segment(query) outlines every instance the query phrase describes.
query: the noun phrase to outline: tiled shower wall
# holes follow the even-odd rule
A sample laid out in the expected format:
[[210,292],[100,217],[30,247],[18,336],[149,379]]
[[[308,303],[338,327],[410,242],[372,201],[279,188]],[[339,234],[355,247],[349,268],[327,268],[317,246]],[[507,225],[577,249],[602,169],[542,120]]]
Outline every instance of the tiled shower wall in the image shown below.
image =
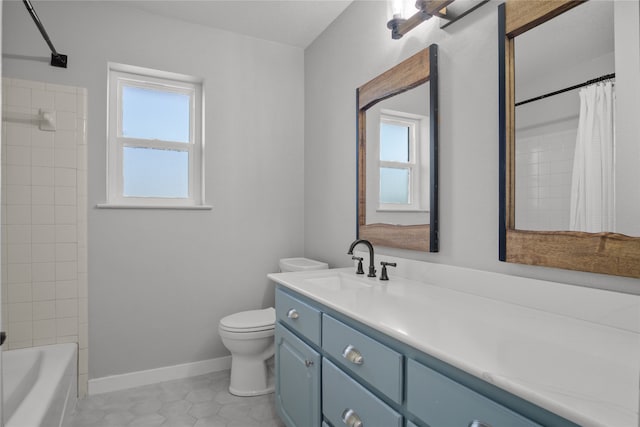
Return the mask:
[[[88,304],[87,259],[86,95],[86,89],[45,83],[5,78],[3,82],[2,165],[2,306],[3,324],[8,336],[5,350],[76,341],[79,345],[79,394],[86,395],[88,374]],[[56,131],[39,130],[38,113],[41,109],[53,112],[56,120]]]
[[571,186],[574,154],[577,134],[577,129],[567,130],[517,139],[516,154],[516,228],[527,230],[569,230]]

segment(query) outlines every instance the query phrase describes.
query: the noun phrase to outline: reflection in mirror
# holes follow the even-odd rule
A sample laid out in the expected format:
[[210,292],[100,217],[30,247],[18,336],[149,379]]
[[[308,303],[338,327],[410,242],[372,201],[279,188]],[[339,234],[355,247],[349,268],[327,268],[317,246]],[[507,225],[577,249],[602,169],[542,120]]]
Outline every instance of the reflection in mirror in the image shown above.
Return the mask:
[[640,7],[637,1],[627,2],[555,0],[551,2],[525,2],[518,0],[508,0],[499,7],[500,111],[500,174],[499,259],[503,261],[633,277],[640,277],[640,195],[637,188],[640,181],[640,122],[637,115],[640,110]]
[[[563,230],[597,232],[606,231],[628,233],[615,227],[615,151],[614,147],[615,119],[615,94],[614,29],[613,2],[590,1],[563,14],[515,38],[515,94],[516,98],[515,181],[516,188],[515,207],[516,228],[526,230]],[[543,98],[538,96],[554,93]]]
[[381,246],[432,252],[438,252],[438,133],[437,45],[433,44],[371,80],[357,89],[358,168],[357,237]]
[[428,224],[429,188],[429,86],[425,83],[418,87],[384,100],[369,109],[366,114],[367,126],[367,210],[366,214],[367,224],[381,223],[407,225]]

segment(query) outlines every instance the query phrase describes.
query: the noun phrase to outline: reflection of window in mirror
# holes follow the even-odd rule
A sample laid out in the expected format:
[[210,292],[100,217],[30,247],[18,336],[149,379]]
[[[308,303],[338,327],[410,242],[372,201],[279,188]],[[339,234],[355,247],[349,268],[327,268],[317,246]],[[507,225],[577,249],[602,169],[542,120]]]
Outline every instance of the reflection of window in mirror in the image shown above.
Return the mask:
[[424,134],[428,117],[396,111],[382,110],[380,115],[379,160],[378,164],[379,174],[379,196],[378,211],[395,211],[399,210],[408,211],[415,211],[428,209],[423,193],[425,178],[428,179],[426,161],[422,153],[420,141],[426,138]]
[[[357,185],[358,189],[357,208],[358,227],[357,232],[358,237],[370,240],[373,244],[413,250],[438,252],[438,110],[437,45],[431,45],[358,88],[356,92],[357,117],[358,163]],[[383,110],[406,112],[423,117],[408,117],[416,119],[424,118],[419,125],[415,124],[416,134],[414,140],[416,165],[413,172],[406,172],[406,159],[410,154],[409,142],[402,143],[404,154],[401,167],[391,171],[402,176],[402,201],[406,202],[410,197],[412,202],[417,198],[411,194],[416,190],[424,200],[423,210],[380,210],[380,115]],[[383,154],[383,160],[396,161],[396,156]],[[417,178],[419,185],[415,185],[409,175]],[[383,177],[383,186],[388,180]]]
[[367,224],[417,225],[429,223],[430,196],[429,111],[429,85],[423,84],[386,99],[369,108],[366,113],[367,140],[366,192],[367,196],[366,215]]

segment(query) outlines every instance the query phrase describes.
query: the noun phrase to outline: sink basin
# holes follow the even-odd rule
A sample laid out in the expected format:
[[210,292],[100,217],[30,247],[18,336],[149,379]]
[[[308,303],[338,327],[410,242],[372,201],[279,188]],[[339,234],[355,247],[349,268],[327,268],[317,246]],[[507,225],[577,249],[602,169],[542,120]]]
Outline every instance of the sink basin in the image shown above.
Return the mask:
[[328,290],[337,291],[363,289],[372,287],[372,284],[368,283],[366,278],[362,278],[342,272],[333,272],[333,274],[326,274],[320,277],[307,278],[303,281],[310,285],[323,288]]

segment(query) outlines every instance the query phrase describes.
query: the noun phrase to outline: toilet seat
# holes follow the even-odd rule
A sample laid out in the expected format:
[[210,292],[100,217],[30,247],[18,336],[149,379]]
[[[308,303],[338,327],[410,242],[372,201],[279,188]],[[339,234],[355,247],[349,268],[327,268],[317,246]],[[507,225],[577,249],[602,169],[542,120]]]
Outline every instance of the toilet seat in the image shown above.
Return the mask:
[[228,332],[241,333],[257,332],[271,330],[275,328],[275,310],[272,306],[268,308],[260,310],[252,310],[240,312],[227,316],[221,319],[219,324],[219,328]]

